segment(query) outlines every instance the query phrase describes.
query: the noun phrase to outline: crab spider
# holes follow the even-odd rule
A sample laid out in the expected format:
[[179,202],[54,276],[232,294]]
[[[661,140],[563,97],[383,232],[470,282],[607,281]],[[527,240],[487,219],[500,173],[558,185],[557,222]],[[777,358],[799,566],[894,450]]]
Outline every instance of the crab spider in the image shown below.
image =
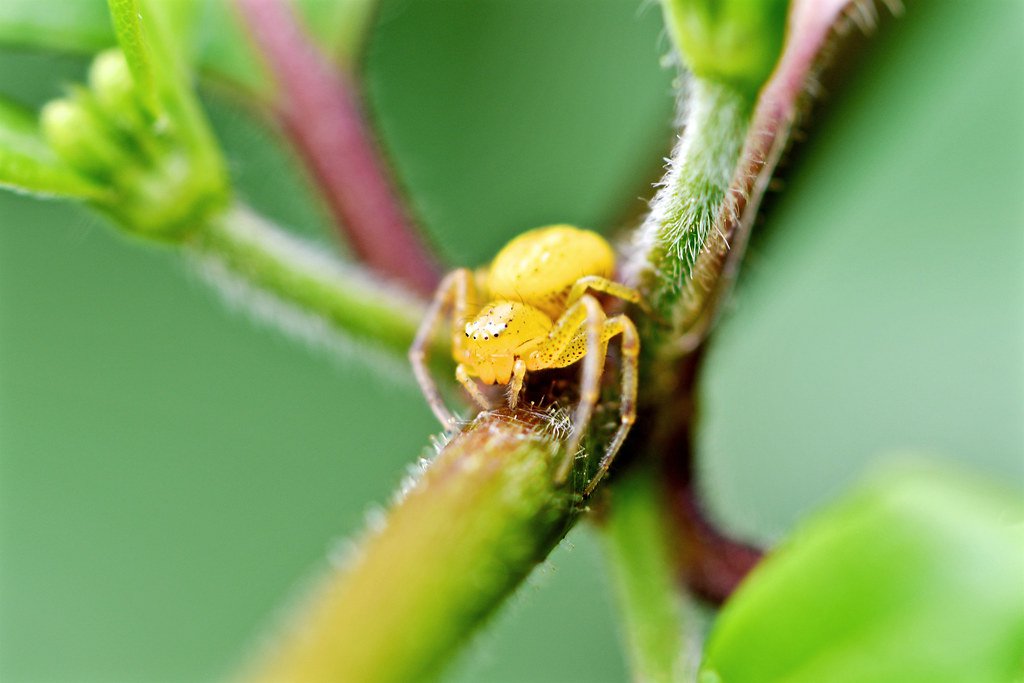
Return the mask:
[[614,272],[614,252],[601,235],[566,225],[557,225],[531,230],[510,241],[497,255],[488,268],[473,272],[467,269],[454,270],[443,279],[409,352],[414,372],[435,415],[450,430],[457,420],[445,405],[426,365],[427,350],[440,322],[450,311],[452,324],[452,353],[457,363],[456,378],[476,402],[486,410],[492,407],[476,383],[509,385],[508,404],[513,408],[517,405],[527,371],[566,367],[581,360],[580,397],[563,461],[555,475],[559,483],[568,477],[578,446],[587,429],[598,399],[608,342],[618,335],[621,340],[621,383],[620,424],[601,459],[597,472],[583,493],[589,495],[608,470],[635,419],[639,338],[633,322],[623,314],[609,318],[590,291],[601,292],[642,305],[639,292],[609,279]]

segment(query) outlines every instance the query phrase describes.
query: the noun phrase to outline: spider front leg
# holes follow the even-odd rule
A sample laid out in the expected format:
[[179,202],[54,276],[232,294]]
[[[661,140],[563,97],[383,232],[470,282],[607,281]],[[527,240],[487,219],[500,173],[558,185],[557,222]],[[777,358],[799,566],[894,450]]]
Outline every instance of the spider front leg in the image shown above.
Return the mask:
[[517,359],[514,363],[508,396],[508,404],[510,409],[515,409],[518,403],[518,400],[523,388],[524,380],[527,369],[526,363],[521,359]]
[[480,389],[475,380],[469,374],[465,365],[459,363],[456,368],[456,378],[476,402],[485,410],[491,410],[493,406]]
[[600,391],[600,381],[603,370],[606,346],[602,341],[602,331],[606,316],[596,299],[588,295],[582,295],[559,319],[549,333],[548,341],[538,352],[539,367],[546,368],[565,367],[582,358],[583,362],[580,375],[580,398],[575,413],[573,428],[566,446],[566,456],[554,475],[558,483],[567,479],[581,441],[589,425]]
[[453,429],[456,423],[456,417],[445,405],[427,365],[427,352],[435,336],[438,325],[448,311],[452,310],[452,347],[456,357],[463,344],[463,335],[458,325],[467,318],[470,298],[475,299],[475,291],[473,281],[473,273],[467,269],[458,269],[448,274],[439,285],[432,302],[409,351],[409,358],[417,380],[433,412],[447,429]]
[[602,334],[602,344],[617,335],[621,335],[620,347],[621,351],[620,363],[621,385],[620,412],[620,424],[598,466],[598,470],[583,492],[588,497],[606,474],[636,418],[636,405],[638,380],[639,335],[633,322],[627,316],[619,315],[606,321]]
[[636,304],[645,311],[649,312],[649,308],[637,290],[604,277],[598,276],[586,276],[577,280],[573,285],[567,297],[566,304],[570,306],[578,300],[589,290],[605,293],[620,299]]

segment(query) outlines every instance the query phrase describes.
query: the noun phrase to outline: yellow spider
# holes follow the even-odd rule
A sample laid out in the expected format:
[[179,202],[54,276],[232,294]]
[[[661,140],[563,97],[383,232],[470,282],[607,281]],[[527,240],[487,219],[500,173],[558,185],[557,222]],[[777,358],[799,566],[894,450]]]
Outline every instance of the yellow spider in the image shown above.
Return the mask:
[[601,235],[566,225],[555,225],[529,231],[512,240],[497,255],[489,267],[474,273],[466,268],[453,271],[443,279],[409,353],[414,372],[434,413],[447,429],[454,428],[457,419],[444,404],[426,365],[426,352],[440,321],[451,310],[453,356],[457,363],[456,378],[484,409],[492,408],[474,378],[486,384],[509,385],[508,405],[516,407],[527,371],[566,367],[582,359],[580,397],[564,460],[555,476],[560,482],[567,478],[581,439],[588,426],[598,397],[608,341],[621,334],[621,380],[620,425],[584,493],[588,496],[607,471],[635,419],[639,338],[633,322],[623,314],[608,318],[596,299],[587,290],[599,291],[635,303],[642,303],[638,291],[608,279],[614,274],[614,252]]

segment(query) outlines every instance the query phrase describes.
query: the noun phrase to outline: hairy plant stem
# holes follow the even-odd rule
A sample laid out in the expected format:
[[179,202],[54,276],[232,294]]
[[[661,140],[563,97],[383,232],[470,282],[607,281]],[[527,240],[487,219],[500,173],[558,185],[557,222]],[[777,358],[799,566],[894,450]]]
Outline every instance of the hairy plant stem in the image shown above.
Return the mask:
[[[241,292],[241,304],[251,303],[287,328],[304,325],[315,334],[319,327],[325,332],[334,332],[403,363],[424,311],[422,304],[412,297],[379,281],[357,267],[341,263],[326,253],[275,226],[243,206],[236,204],[195,231],[186,245],[198,259],[202,272],[230,294]],[[441,367],[447,367],[449,354],[442,344],[433,356]]]
[[568,485],[555,483],[555,472],[562,456],[559,440],[553,438],[546,415],[520,413],[485,413],[447,444],[400,496],[379,528],[371,531],[343,566],[327,573],[293,615],[270,651],[262,653],[246,680],[261,681],[357,681],[364,683],[419,681],[434,678],[471,631],[480,625],[562,538],[576,520],[576,499]]
[[[747,242],[762,199],[802,111],[811,99],[816,72],[824,67],[838,38],[849,30],[851,22],[864,22],[874,16],[870,3],[851,0],[795,0],[790,9],[788,38],[776,69],[762,91],[753,114],[739,164],[728,191],[728,211],[721,214],[708,242],[695,263],[686,286],[685,298],[693,303],[680,346],[685,349],[693,348],[704,341],[736,279]],[[861,23],[861,29],[869,30],[870,24]]]
[[[655,313],[655,318],[644,331],[645,355],[649,360],[647,377],[665,377],[662,366],[665,361],[674,361],[681,355],[675,341],[683,336],[701,303],[693,297],[689,285],[696,264],[704,251],[721,216],[731,211],[727,193],[746,137],[753,104],[750,95],[724,83],[717,83],[694,77],[690,79],[685,98],[683,132],[670,160],[667,173],[652,203],[651,212],[635,236],[633,259],[627,264],[624,275],[628,282],[638,286]],[[665,395],[672,387],[666,386],[658,394]]]
[[680,568],[690,589],[713,602],[722,602],[761,556],[756,548],[735,541],[716,530],[701,509],[693,480],[692,413],[702,346],[737,275],[745,246],[762,198],[801,111],[806,104],[809,85],[828,57],[831,40],[847,29],[850,0],[795,0],[790,7],[788,35],[779,62],[754,103],[731,87],[695,79],[685,113],[685,127],[651,212],[638,234],[633,255],[624,275],[642,288],[662,319],[648,322],[644,331],[643,400],[646,405],[647,437],[642,448],[664,455],[666,468],[674,482],[672,509],[679,545],[688,548]]

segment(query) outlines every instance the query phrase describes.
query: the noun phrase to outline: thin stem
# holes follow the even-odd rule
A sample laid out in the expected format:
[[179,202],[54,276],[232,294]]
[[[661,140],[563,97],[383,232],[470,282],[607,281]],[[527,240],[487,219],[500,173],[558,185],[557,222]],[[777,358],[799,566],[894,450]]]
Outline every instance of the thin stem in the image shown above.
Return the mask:
[[[217,283],[230,295],[241,293],[257,309],[293,331],[320,334],[334,332],[404,363],[407,351],[416,333],[423,311],[422,305],[407,295],[378,281],[357,267],[341,264],[336,259],[269,223],[243,206],[236,205],[196,231],[188,245],[197,257],[202,273]],[[444,359],[447,354],[439,351],[434,358]]]
[[698,661],[687,661],[687,655],[696,650],[694,628],[687,623],[680,593],[677,589],[675,563],[669,548],[669,532],[664,517],[664,490],[650,465],[636,467],[618,482],[610,495],[610,510],[603,525],[607,554],[619,600],[633,679],[639,683],[679,683],[688,679],[688,674],[696,669]]
[[358,681],[365,683],[420,681],[435,677],[450,657],[560,540],[576,520],[574,497],[565,485],[556,484],[554,474],[562,453],[557,439],[552,438],[546,416],[517,411],[515,415],[486,413],[450,442],[406,489],[377,530],[371,530],[344,567],[328,572],[296,611],[270,652],[261,653],[248,678],[255,681]]
[[367,265],[423,294],[430,294],[439,281],[440,269],[433,255],[411,225],[400,198],[390,180],[371,131],[364,119],[356,91],[348,77],[333,67],[309,40],[289,7],[281,0],[237,0],[238,6],[275,77],[278,89],[275,107],[285,130],[318,181],[339,226],[355,251]]

